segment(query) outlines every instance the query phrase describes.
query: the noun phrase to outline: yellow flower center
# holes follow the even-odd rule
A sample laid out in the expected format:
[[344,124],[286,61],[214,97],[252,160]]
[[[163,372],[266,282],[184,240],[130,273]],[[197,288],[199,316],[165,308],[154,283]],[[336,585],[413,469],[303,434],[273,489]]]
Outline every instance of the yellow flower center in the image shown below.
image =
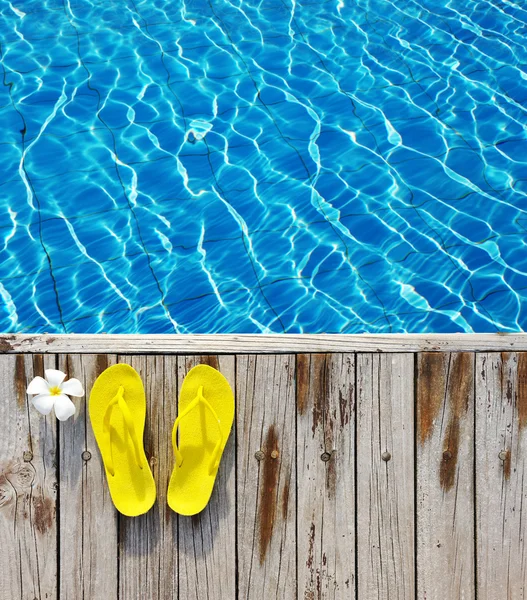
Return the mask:
[[61,390],[60,387],[56,386],[49,388],[49,392],[51,396],[57,396],[61,394]]

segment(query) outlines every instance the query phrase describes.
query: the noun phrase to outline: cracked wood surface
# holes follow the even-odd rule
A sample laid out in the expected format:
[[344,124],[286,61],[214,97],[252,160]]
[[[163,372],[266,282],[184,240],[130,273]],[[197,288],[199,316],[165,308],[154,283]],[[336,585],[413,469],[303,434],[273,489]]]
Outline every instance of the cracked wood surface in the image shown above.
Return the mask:
[[56,356],[4,356],[0,357],[0,421],[1,425],[0,448],[0,600],[32,600],[36,598],[57,598],[57,424],[55,418],[43,417],[27,404],[25,389],[34,376],[43,376],[45,368],[56,368]]
[[297,479],[298,509],[298,597],[309,600],[321,598],[335,600],[351,600],[355,598],[355,473],[355,356],[350,354],[297,355],[297,472],[303,474]]
[[362,354],[357,357],[357,512],[358,599],[362,600],[387,599],[409,600],[415,597],[414,496],[414,356],[410,354],[386,355]]
[[[519,352],[448,352],[417,353],[219,354],[0,354],[0,600],[105,600],[130,599],[232,600],[274,598],[278,600],[499,599],[521,600],[527,596],[526,519],[523,515],[526,497],[527,354]],[[132,520],[117,514],[111,503],[104,472],[87,415],[87,398],[74,399],[78,413],[64,424],[33,409],[25,392],[28,382],[47,368],[58,368],[81,380],[88,394],[97,375],[116,361],[132,364],[143,378],[148,406],[144,443],[157,485],[157,502],[148,514]],[[236,393],[236,418],[209,506],[198,517],[178,517],[166,505],[166,489],[173,465],[171,430],[177,411],[177,394],[187,370],[202,362],[222,370]]]
[[525,429],[527,422],[527,355],[515,353],[480,354],[476,358],[476,500],[477,578],[478,600],[494,600],[499,597],[508,600],[524,600],[527,596],[527,519],[522,513],[527,504],[527,439]]
[[437,354],[425,353],[418,356],[417,382],[417,503],[417,597],[432,600],[456,599],[475,600],[474,487],[474,372],[475,354],[469,353]]

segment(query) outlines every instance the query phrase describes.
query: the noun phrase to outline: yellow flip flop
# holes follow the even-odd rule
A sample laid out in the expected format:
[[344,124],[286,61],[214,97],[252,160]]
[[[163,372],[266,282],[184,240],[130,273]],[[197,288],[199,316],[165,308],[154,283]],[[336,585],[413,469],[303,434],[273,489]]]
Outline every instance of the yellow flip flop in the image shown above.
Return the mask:
[[[190,370],[185,378],[180,391],[178,407],[178,416],[174,423],[172,435],[172,441],[176,463],[168,487],[167,501],[172,510],[182,515],[190,516],[198,513],[204,509],[211,496],[220,462],[234,419],[234,395],[228,382],[220,372],[207,365],[198,365]],[[176,440],[179,429],[179,446]]]
[[127,516],[138,516],[148,511],[155,502],[156,494],[155,482],[143,448],[143,437],[146,413],[146,402],[143,384],[139,374],[128,364],[117,364],[106,369],[96,380],[91,391],[89,403],[89,414],[95,437],[103,460],[112,501],[119,512]]

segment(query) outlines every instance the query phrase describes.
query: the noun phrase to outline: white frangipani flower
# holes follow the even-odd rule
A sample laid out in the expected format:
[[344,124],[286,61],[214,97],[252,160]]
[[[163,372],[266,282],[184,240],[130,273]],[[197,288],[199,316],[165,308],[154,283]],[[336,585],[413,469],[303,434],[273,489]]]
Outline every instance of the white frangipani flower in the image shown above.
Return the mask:
[[54,406],[56,417],[61,421],[65,421],[75,413],[75,407],[68,395],[75,396],[84,396],[84,391],[81,382],[74,378],[64,381],[66,374],[59,370],[47,369],[45,372],[45,379],[39,376],[35,377],[30,383],[27,389],[27,393],[33,395],[32,402],[36,409],[41,413],[45,415],[49,414]]

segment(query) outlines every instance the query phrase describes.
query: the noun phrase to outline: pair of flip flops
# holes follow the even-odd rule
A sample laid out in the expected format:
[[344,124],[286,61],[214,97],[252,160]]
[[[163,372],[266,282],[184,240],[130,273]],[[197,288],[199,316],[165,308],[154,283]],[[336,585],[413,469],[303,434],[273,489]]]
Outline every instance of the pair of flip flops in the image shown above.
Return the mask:
[[[175,512],[184,515],[194,515],[204,509],[210,499],[220,462],[234,420],[234,397],[229,384],[223,375],[215,369],[206,365],[198,365],[190,370],[185,378],[180,391],[178,407],[178,416],[174,423],[172,436],[175,464],[168,487],[167,502]],[[92,426],[101,454],[113,503],[119,512],[127,516],[138,516],[148,511],[155,502],[156,490],[154,479],[144,449],[143,440],[146,412],[146,399],[142,381],[138,373],[128,364],[118,364],[108,368],[98,377],[93,386],[89,402],[89,413]]]

